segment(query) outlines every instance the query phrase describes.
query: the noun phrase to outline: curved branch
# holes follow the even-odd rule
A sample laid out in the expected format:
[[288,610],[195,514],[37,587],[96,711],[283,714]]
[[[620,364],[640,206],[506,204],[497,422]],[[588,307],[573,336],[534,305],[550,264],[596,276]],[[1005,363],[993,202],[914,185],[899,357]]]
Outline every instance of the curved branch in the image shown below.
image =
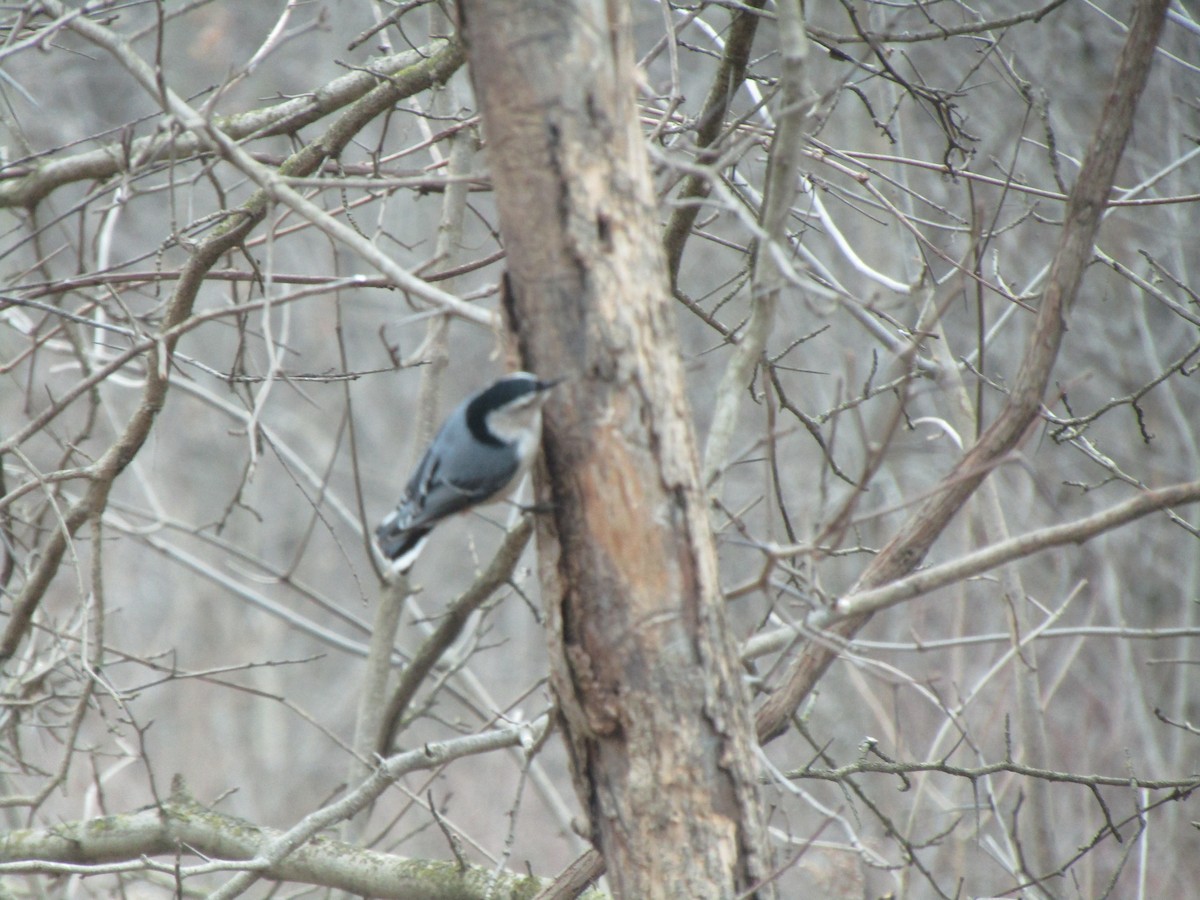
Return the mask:
[[838,599],[832,606],[816,610],[799,627],[785,627],[757,635],[742,645],[742,660],[749,660],[783,649],[801,633],[823,629],[850,618],[869,614],[927,594],[934,590],[960,582],[1011,562],[1057,546],[1083,543],[1101,534],[1157,511],[1200,501],[1200,479],[1139,493],[1130,499],[1100,512],[1068,523],[1048,527],[996,543],[946,563],[934,566],[878,587],[852,592]]
[[[269,107],[214,118],[214,126],[235,141],[293,133],[358,100],[383,83],[389,83],[400,97],[412,96],[449,77],[464,62],[461,46],[445,39],[437,39],[419,49],[382,57],[307,94]],[[0,182],[0,208],[19,207],[32,208],[52,192],[69,183],[106,179],[139,167],[167,161],[176,162],[204,153],[211,147],[198,133],[164,131],[132,141],[127,146],[117,142],[64,158],[9,166]]]
[[[282,199],[327,231],[333,226],[350,233],[352,246],[395,282],[436,303],[463,310],[470,319],[490,318],[487,313],[431,286],[397,266],[369,242],[281,183],[280,175],[301,176],[309,174],[327,158],[336,157],[361,129],[400,99],[394,81],[382,82],[352,105],[321,137],[297,151],[275,172],[252,159],[242,148],[167,88],[159,99],[202,141],[218,149],[238,167],[270,187],[255,193],[194,249],[182,270],[166,309],[161,329],[147,353],[146,384],[139,403],[119,437],[89,470],[90,483],[83,497],[66,512],[63,525],[49,538],[21,591],[16,596],[0,642],[0,663],[10,658],[18,647],[77,530],[91,516],[100,515],[107,503],[112,484],[139,452],[165,402],[171,356],[203,282],[222,255],[239,244],[266,215],[272,198]],[[159,97],[159,88],[154,69],[139,57],[118,34],[82,16],[69,19],[67,26],[114,56],[146,90]],[[461,52],[455,44],[443,51],[442,61],[453,63]],[[66,8],[56,0],[47,0],[43,5],[56,15],[65,15]]]
[[[237,896],[261,877],[266,869],[296,858],[316,835],[327,827],[351,817],[374,801],[383,791],[408,772],[438,767],[459,758],[509,746],[535,746],[549,726],[549,716],[544,715],[531,723],[518,725],[444,742],[427,744],[419,749],[398,754],[383,761],[370,777],[344,798],[309,815],[286,832],[277,833],[269,839],[259,842],[252,861],[256,868],[240,873],[211,895],[211,900],[225,900]],[[370,895],[375,895],[373,891],[364,891]]]
[[421,684],[449,647],[457,640],[470,616],[497,590],[511,578],[514,569],[533,532],[533,517],[527,514],[507,533],[501,546],[485,570],[460,597],[451,603],[439,620],[438,626],[426,639],[405,668],[387,703],[378,732],[378,743],[374,750],[382,755],[391,747],[403,717]]
[[1200,501],[1200,480],[1140,493],[1123,503],[1076,521],[1049,527],[1002,541],[947,563],[932,567],[876,588],[858,591],[841,598],[832,606],[813,615],[811,627],[821,628],[850,617],[875,612],[909,599],[1043,550],[1067,544],[1080,544],[1100,534],[1159,510]]
[[810,33],[814,39],[826,44],[891,43],[916,43],[945,40],[950,37],[964,35],[976,35],[982,32],[1011,27],[1028,22],[1039,22],[1052,11],[1065,4],[1066,0],[1053,0],[1039,8],[995,19],[972,22],[949,26],[942,26],[922,31],[901,30],[878,32],[859,32],[847,35],[839,34],[818,28],[809,28]]
[[178,778],[162,807],[53,826],[49,829],[14,830],[0,836],[0,874],[99,874],[104,872],[155,869],[176,873],[175,859],[159,864],[147,857],[179,854],[181,847],[210,861],[180,872],[185,876],[236,868],[244,870],[213,896],[233,896],[258,877],[329,887],[359,895],[410,900],[472,900],[492,896],[531,897],[549,881],[473,865],[463,869],[454,861],[415,860],[363,849],[313,835],[375,797],[408,772],[437,767],[458,758],[500,748],[535,743],[549,723],[545,716],[529,725],[511,727],[422,747],[387,759],[354,793],[312,814],[288,832],[262,827],[202,806],[190,796]]

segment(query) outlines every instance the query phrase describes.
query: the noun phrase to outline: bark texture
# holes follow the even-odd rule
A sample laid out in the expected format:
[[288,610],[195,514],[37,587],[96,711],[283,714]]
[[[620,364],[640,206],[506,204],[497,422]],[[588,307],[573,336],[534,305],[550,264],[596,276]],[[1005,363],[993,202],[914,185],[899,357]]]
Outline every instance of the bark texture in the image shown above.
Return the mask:
[[633,62],[626,5],[554,0],[508,4],[468,0],[459,4],[470,67],[482,115],[509,266],[506,307],[525,365],[544,377],[569,376],[545,411],[544,447],[552,513],[539,517],[539,546],[557,693],[579,793],[618,897],[731,897],[755,887],[769,872],[754,781],[753,734],[719,595],[712,539],[698,483],[698,460],[686,402],[648,163],[634,103]]

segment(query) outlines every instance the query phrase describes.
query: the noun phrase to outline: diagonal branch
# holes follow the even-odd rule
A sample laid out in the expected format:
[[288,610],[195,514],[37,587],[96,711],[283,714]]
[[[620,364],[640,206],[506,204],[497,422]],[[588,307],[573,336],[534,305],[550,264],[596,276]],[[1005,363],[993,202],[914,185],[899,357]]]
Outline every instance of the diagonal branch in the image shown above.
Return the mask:
[[1008,563],[1054,547],[1070,544],[1079,544],[1154,512],[1200,501],[1200,479],[1138,493],[1130,499],[1094,514],[1071,522],[1052,526],[998,542],[946,563],[930,567],[877,587],[858,590],[839,598],[834,605],[813,611],[800,627],[785,627],[755,635],[742,645],[742,659],[748,660],[783,649],[803,631],[811,632],[829,627],[850,618],[870,614],[981,574]]
[[381,719],[382,726],[378,731],[376,753],[384,755],[393,743],[402,719],[412,700],[430,672],[453,643],[457,640],[471,615],[512,577],[512,573],[532,534],[533,517],[526,515],[507,533],[501,546],[486,569],[461,596],[451,603],[440,619],[437,628],[426,639],[405,668],[387,703]]
[[[401,288],[468,320],[491,326],[495,320],[493,314],[473,306],[419,278],[397,264],[365,237],[286,184],[285,177],[310,174],[318,164],[328,158],[335,158],[362,126],[358,124],[345,134],[336,122],[330,130],[328,142],[319,141],[304,148],[311,161],[305,159],[304,171],[296,171],[286,165],[276,170],[259,162],[212,121],[193,108],[171,89],[160,85],[156,70],[138,55],[123,38],[104,26],[82,17],[71,20],[69,27],[116,58],[143,88],[162,103],[165,110],[233,165],[257,183],[268,198],[286,205],[338,242],[348,247]],[[350,110],[367,110],[369,120],[388,111],[398,98],[391,82],[385,82],[358,101]],[[449,69],[442,75],[447,78],[459,64],[458,47],[452,44],[443,52],[449,55]],[[57,13],[65,9],[57,0],[44,0],[44,6]]]
[[[439,38],[424,47],[382,57],[297,98],[264,108],[215,118],[215,126],[234,140],[256,139],[293,133],[362,98],[382,82],[390,83],[403,96],[411,96],[446,78],[463,62],[461,46]],[[137,139],[124,146],[117,142],[71,156],[24,164],[18,160],[7,167],[0,183],[0,207],[33,207],[56,190],[68,183],[105,180],[128,171],[131,166],[147,166],[160,162],[176,162],[205,152],[210,147],[201,134],[165,130]]]
[[[750,54],[765,0],[749,0],[744,7],[733,12],[721,61],[697,119],[696,145],[705,152],[700,158],[704,162],[714,156],[713,146],[720,136],[725,125],[725,117],[733,98],[743,83]],[[703,172],[694,172],[688,176],[678,194],[678,203],[665,229],[663,240],[672,285],[676,285],[685,244],[701,207],[701,202],[711,191],[711,178]]]
[[[312,839],[322,828],[366,804],[406,773],[435,768],[462,757],[511,746],[533,746],[549,724],[545,716],[527,725],[511,726],[418,748],[386,759],[370,778],[343,799],[315,812],[286,832],[262,827],[200,805],[177,779],[170,797],[159,807],[79,822],[63,822],[49,829],[12,830],[0,837],[0,874],[36,873],[88,875],[155,869],[183,877],[233,869],[243,870],[213,895],[231,898],[259,877],[335,888],[352,894],[384,898],[480,898],[491,896],[531,896],[546,880],[504,872],[497,881],[495,868],[472,866],[462,869],[453,861],[415,860],[355,847],[334,840]],[[194,866],[178,868],[176,859],[159,862],[150,857],[165,855],[176,857],[181,848],[208,859]]]
[[366,780],[340,800],[310,814],[288,830],[260,843],[251,862],[254,867],[238,874],[210,896],[211,900],[228,900],[241,894],[272,867],[293,856],[325,828],[351,817],[371,803],[407,772],[438,767],[456,759],[514,745],[534,746],[549,726],[549,717],[544,715],[534,721],[439,743],[428,743],[418,749],[397,754],[383,761]]
[[[12,656],[31,625],[33,615],[60,566],[75,533],[91,516],[98,516],[106,507],[112,484],[142,448],[165,402],[168,386],[169,361],[206,276],[224,253],[239,245],[268,212],[271,196],[294,200],[305,217],[313,221],[331,223],[352,234],[355,250],[365,244],[369,260],[388,277],[435,303],[442,302],[421,289],[422,284],[442,296],[447,307],[464,309],[467,317],[478,320],[489,315],[429,285],[394,264],[371,243],[283,184],[281,176],[304,176],[314,171],[326,158],[337,155],[361,129],[401,98],[400,87],[411,88],[408,82],[386,81],[376,86],[335,120],[324,134],[292,155],[276,173],[254,160],[233,141],[168,89],[160,90],[155,71],[118,34],[82,16],[68,19],[68,26],[116,57],[144,88],[167,104],[168,109],[210,146],[214,146],[258,180],[276,188],[255,193],[204,240],[198,243],[181,271],[165,312],[158,338],[147,353],[146,384],[137,407],[119,437],[89,469],[87,491],[64,513],[64,524],[49,537],[20,592],[15,597],[0,643],[0,664]],[[47,0],[42,4],[55,15],[64,17],[67,8],[56,0]],[[451,71],[457,67],[457,46],[442,51]]]
[[1100,534],[1159,510],[1200,501],[1200,481],[1193,481],[1162,488],[1141,492],[1125,502],[1079,520],[1049,527],[1002,541],[947,563],[929,568],[875,588],[857,591],[839,599],[833,606],[822,610],[813,616],[812,627],[819,628],[853,616],[872,613],[944,586],[1040,551],[1067,544],[1080,544]]
[[[1132,128],[1134,112],[1147,79],[1169,0],[1141,0],[1137,6],[1126,43],[1121,51],[1111,89],[1067,206],[1064,222],[1037,319],[1008,400],[994,422],[942,481],[941,487],[928,498],[873,560],[856,583],[854,591],[880,587],[915,570],[947,525],[1002,456],[1009,452],[1036,420],[1065,329],[1066,314],[1075,301],[1123,150]],[[837,652],[830,643],[809,642],[791,664],[781,685],[757,712],[757,730],[763,742],[779,734],[789,718],[829,666]],[[870,613],[859,613],[841,621],[834,629],[842,638],[851,638],[869,619]]]

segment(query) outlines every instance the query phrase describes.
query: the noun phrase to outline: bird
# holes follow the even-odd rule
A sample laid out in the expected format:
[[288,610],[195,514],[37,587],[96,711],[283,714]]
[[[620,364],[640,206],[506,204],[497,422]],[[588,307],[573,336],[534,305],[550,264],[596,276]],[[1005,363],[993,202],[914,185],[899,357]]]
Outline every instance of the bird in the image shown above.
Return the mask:
[[536,455],[541,439],[541,412],[549,391],[563,379],[541,380],[530,372],[509,373],[463,400],[445,419],[409,479],[397,506],[381,521],[375,531],[376,546],[395,572],[404,573],[414,564],[434,527],[446,518],[487,503],[503,500],[517,488]]

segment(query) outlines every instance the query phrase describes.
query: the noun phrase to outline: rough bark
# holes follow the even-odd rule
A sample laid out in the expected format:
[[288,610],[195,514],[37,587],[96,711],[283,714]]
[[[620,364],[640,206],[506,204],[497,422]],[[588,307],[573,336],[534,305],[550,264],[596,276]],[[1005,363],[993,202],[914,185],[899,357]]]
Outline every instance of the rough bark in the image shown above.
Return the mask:
[[631,45],[625,5],[553,0],[504,5],[470,0],[460,4],[463,34],[483,121],[509,266],[507,309],[525,364],[544,377],[569,376],[545,411],[544,446],[552,512],[539,518],[539,541],[544,598],[547,605],[554,681],[579,792],[617,897],[730,897],[752,888],[769,873],[754,779],[751,727],[718,592],[714,550],[698,483],[698,463],[669,305],[668,282],[645,152],[635,112]]

